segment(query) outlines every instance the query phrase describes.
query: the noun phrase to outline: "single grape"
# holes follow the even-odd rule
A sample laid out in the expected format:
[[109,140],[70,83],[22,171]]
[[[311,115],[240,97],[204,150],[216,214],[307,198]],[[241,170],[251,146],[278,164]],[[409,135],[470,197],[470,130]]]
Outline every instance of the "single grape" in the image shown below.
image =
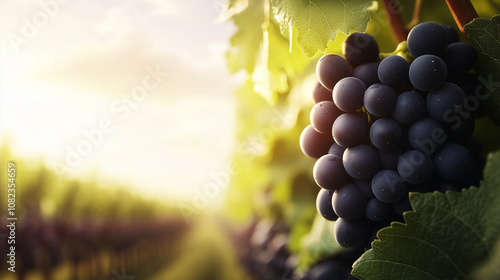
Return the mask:
[[381,221],[387,218],[391,212],[392,208],[392,205],[381,201],[375,197],[374,197],[367,203],[365,211],[365,214],[368,219],[372,221]]
[[333,101],[332,96],[332,92],[320,84],[322,83],[317,82],[314,87],[313,89],[312,96],[314,103],[318,103],[322,101]]
[[411,125],[409,129],[408,136],[411,146],[416,150],[418,150],[429,156],[431,155],[441,148],[443,144],[448,138],[442,125],[432,118],[426,117]]
[[313,106],[310,115],[310,120],[312,125],[315,130],[323,134],[331,134],[331,130],[334,122],[337,117],[343,113],[335,104],[334,102],[330,101],[321,101]]
[[369,62],[371,63],[367,63],[357,66],[354,70],[352,76],[359,79],[364,82],[365,86],[368,87],[376,83],[380,83],[380,81],[378,77],[378,70],[379,62]]
[[316,207],[318,212],[321,216],[327,220],[332,221],[334,221],[338,219],[338,217],[334,211],[333,209],[332,202],[332,198],[334,191],[330,190],[322,189],[320,189],[317,196],[316,203]]
[[378,58],[379,52],[379,48],[377,43],[375,39],[369,34],[356,32],[349,35],[346,39],[343,44],[343,52],[344,56],[349,63],[354,67],[366,63],[374,61]]
[[392,117],[402,125],[410,125],[426,116],[427,115],[427,111],[424,97],[418,93],[413,91],[407,91],[400,94],[397,98],[396,104],[393,113]]
[[388,203],[392,203],[398,201],[407,191],[407,185],[401,177],[396,171],[390,170],[381,170],[375,174],[372,180],[372,190],[376,198],[384,202]]
[[445,24],[441,24],[441,27],[445,30],[446,34],[447,41],[447,45],[457,42],[461,41],[460,40],[458,32],[452,27],[449,25]]
[[353,112],[359,109],[363,106],[363,98],[366,87],[364,83],[360,79],[353,77],[347,77],[342,79],[337,83],[333,89],[332,95],[336,106],[341,110],[345,112]]
[[365,212],[367,200],[364,194],[360,191],[356,185],[352,183],[348,183],[335,191],[332,197],[332,201],[331,203],[336,214],[341,218],[348,220],[352,220],[360,218]]
[[461,145],[455,144],[447,144],[440,149],[434,156],[433,158],[435,174],[441,178],[447,180],[453,180],[455,181],[463,179],[470,174],[473,169],[474,159],[472,155],[468,149]]
[[383,84],[388,85],[393,87],[397,87],[402,85],[408,81],[408,73],[410,65],[403,57],[396,55],[392,55],[383,59],[380,63],[378,69],[378,75],[379,79]]
[[443,86],[439,88],[428,93],[426,100],[426,107],[429,115],[436,120],[441,123],[451,123],[455,121],[455,116],[466,117],[470,116],[470,113],[467,112],[463,105],[465,97],[464,93],[460,87],[452,83],[446,82]]
[[365,92],[364,99],[364,104],[367,111],[374,116],[380,117],[389,116],[392,112],[396,103],[397,97],[396,92],[390,87],[386,85],[382,84],[374,84],[367,88]]
[[378,156],[375,150],[369,146],[365,145],[358,145],[353,147],[346,149],[343,156],[343,164],[346,171],[352,178],[359,180],[363,180],[371,178],[379,169],[379,161]]
[[362,246],[368,238],[370,234],[370,226],[366,220],[347,220],[340,218],[335,222],[334,231],[334,236],[337,241],[342,247],[349,248],[354,248]]
[[374,197],[374,195],[371,186],[371,178],[367,180],[354,180],[353,182],[364,195],[367,199],[370,199]]
[[317,160],[313,168],[313,175],[314,179],[319,186],[324,189],[330,190],[334,190],[341,187],[347,183],[350,179],[344,168],[341,158],[337,156],[329,154],[326,154]]
[[438,24],[431,22],[423,22],[413,27],[410,31],[407,37],[407,44],[408,50],[413,57],[418,57],[422,55],[429,54],[439,56],[443,56],[446,50],[448,44],[447,33],[443,27]]
[[380,169],[384,169],[393,170],[397,171],[397,166],[399,159],[401,155],[401,149],[385,150],[376,149],[379,159],[380,165]]
[[402,179],[407,182],[411,184],[420,184],[426,182],[432,176],[433,172],[433,162],[431,158],[422,152],[417,150],[411,150],[404,153],[400,158],[398,164],[398,172]]
[[418,89],[422,91],[429,91],[437,89],[443,85],[447,78],[448,72],[447,66],[443,60],[437,56],[433,55],[423,55],[416,58],[412,63],[409,68],[409,78],[413,86]]
[[330,148],[328,152],[328,154],[331,154],[336,155],[342,158],[343,156],[343,154],[346,148],[342,147],[336,143],[334,143]]
[[326,88],[331,91],[337,82],[343,78],[351,76],[353,70],[351,66],[345,59],[340,56],[333,54],[326,54],[320,58],[316,66],[316,72],[319,82]]
[[449,45],[448,46],[443,60],[446,64],[448,71],[448,75],[453,76],[459,76],[465,74],[472,69],[475,63],[476,59],[476,54],[473,48],[469,44],[461,42],[457,42]]
[[401,141],[403,132],[400,124],[391,118],[382,118],[375,121],[370,128],[370,139],[375,147],[381,150],[391,150],[396,149],[399,145]]
[[327,154],[330,147],[334,142],[332,136],[319,133],[311,126],[313,125],[308,125],[302,132],[300,136],[300,146],[303,153],[308,156],[314,158],[320,158],[322,155]]
[[335,121],[332,128],[332,134],[334,139],[336,143],[343,147],[352,147],[364,143],[367,135],[368,127],[368,122],[366,116],[362,115],[358,113],[346,113],[339,116]]

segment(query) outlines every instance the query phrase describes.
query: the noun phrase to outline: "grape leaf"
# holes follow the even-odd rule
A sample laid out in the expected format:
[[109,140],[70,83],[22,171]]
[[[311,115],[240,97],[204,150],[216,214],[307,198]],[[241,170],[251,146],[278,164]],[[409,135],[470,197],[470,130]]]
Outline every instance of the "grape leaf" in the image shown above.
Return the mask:
[[244,68],[254,84],[254,90],[261,95],[271,104],[276,104],[280,96],[289,92],[291,83],[294,79],[294,75],[303,75],[305,68],[311,63],[311,59],[305,56],[299,47],[293,47],[297,39],[292,40],[292,48],[289,44],[289,41],[281,35],[278,24],[273,19],[269,5],[269,0],[256,0],[252,1],[248,1],[248,5],[239,10],[232,10],[228,17],[233,21],[237,28],[236,33],[230,38],[231,47],[226,54],[229,69],[231,73],[235,73]]
[[489,156],[487,165],[484,172],[485,177],[480,188],[472,187],[461,192],[448,192],[444,194],[438,192],[422,194],[413,192],[410,197],[414,211],[405,213],[405,224],[397,222],[393,223],[391,227],[383,229],[377,234],[380,239],[373,243],[373,249],[367,251],[354,265],[353,274],[361,279],[466,279],[471,277],[476,267],[493,254],[495,244],[500,234],[500,195],[500,151]]
[[467,32],[471,45],[476,50],[477,58],[475,67],[481,87],[480,97],[487,97],[484,103],[489,116],[496,124],[500,126],[500,80],[498,80],[500,76],[500,16],[496,16],[491,19],[481,18],[477,18],[465,26],[465,31]]
[[477,280],[490,279],[500,279],[500,266],[498,265],[500,262],[500,242],[497,241],[494,252],[493,256],[486,262],[483,263],[479,268],[473,275],[473,279]]
[[337,30],[347,34],[352,30],[364,32],[370,19],[368,9],[372,4],[372,0],[339,0],[335,1],[327,0],[271,0],[271,5],[274,16],[280,25],[281,34],[291,40],[294,26],[298,31],[298,42],[308,56],[314,56],[317,51],[324,52],[327,47],[328,41],[336,39]]

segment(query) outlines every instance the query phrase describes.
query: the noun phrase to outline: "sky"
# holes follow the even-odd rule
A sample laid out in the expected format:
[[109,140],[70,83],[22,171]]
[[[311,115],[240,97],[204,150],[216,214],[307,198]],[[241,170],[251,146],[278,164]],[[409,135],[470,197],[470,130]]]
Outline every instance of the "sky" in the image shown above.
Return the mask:
[[105,178],[132,186],[142,195],[166,200],[191,197],[194,191],[214,181],[213,175],[223,171],[231,157],[234,145],[234,89],[241,81],[241,76],[228,74],[224,55],[229,46],[229,38],[236,29],[230,22],[220,23],[217,19],[224,5],[225,0],[196,1],[174,0],[112,0],[108,1],[52,0],[29,1],[3,0],[0,4],[0,135],[2,141],[9,139],[16,156],[42,159],[51,168],[66,176],[93,177]]

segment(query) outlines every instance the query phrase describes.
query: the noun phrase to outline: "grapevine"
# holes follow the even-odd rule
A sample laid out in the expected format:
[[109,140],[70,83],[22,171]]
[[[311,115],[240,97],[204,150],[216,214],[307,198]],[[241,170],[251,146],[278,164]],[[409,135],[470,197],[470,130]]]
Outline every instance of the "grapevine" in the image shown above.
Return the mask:
[[[486,61],[485,56],[498,57],[497,49],[498,34],[493,30],[499,19],[474,19],[485,14],[485,4],[476,4],[477,12],[469,1],[448,1],[444,4],[415,1],[410,5],[393,1],[378,1],[378,6],[367,7],[360,1],[348,2],[343,9],[334,1],[310,1],[308,5],[294,1],[287,3],[277,0],[270,3],[275,25],[280,27],[281,35],[290,43],[289,54],[302,50],[313,64],[296,71],[286,67],[297,61],[279,60],[291,87],[280,96],[277,91],[272,105],[295,107],[298,102],[303,102],[295,124],[302,132],[296,136],[304,162],[309,163],[309,177],[314,184],[307,186],[316,190],[316,213],[326,222],[325,231],[331,231],[330,239],[312,229],[299,246],[291,238],[290,251],[306,259],[299,262],[297,269],[306,279],[324,263],[329,263],[344,246],[357,254],[357,260],[345,264],[358,279],[407,279],[412,274],[393,264],[401,263],[426,275],[432,275],[438,279],[471,278],[477,266],[489,258],[497,239],[489,236],[489,231],[500,233],[494,222],[480,219],[481,215],[489,216],[499,210],[493,206],[496,196],[487,199],[481,195],[494,192],[494,175],[496,140],[500,131],[493,123],[499,123],[497,100],[498,89],[492,76],[499,70],[494,60]],[[455,243],[473,244],[471,236],[450,220],[454,217],[469,221],[464,215],[474,215],[477,221],[472,228],[486,228],[478,234],[486,241],[486,246],[466,256],[464,247]],[[371,18],[367,28],[361,24],[362,11],[358,17],[346,13],[341,17],[336,11],[357,10],[368,11]],[[438,248],[450,260],[450,264],[427,262],[432,254],[445,258],[430,247]],[[312,19],[305,26],[303,16],[312,14],[313,7],[325,16]],[[358,24],[346,21],[349,31],[336,26],[342,19],[355,17]],[[435,211],[434,206],[445,201],[450,202],[446,212]],[[439,232],[447,226],[458,232],[449,238]],[[293,232],[295,224],[304,225],[284,214]],[[419,248],[422,252],[405,254],[405,248]],[[282,204],[283,209],[290,209],[297,201]],[[396,44],[389,50],[387,33]],[[312,256],[309,250],[315,246],[321,252]],[[385,13],[386,26],[376,17]],[[490,35],[491,42],[480,35],[481,31]],[[303,77],[311,74],[315,77],[309,81]],[[313,244],[314,235],[322,244]],[[465,267],[461,272],[452,267]],[[478,202],[484,206],[474,209]],[[270,65],[276,62],[269,56]],[[433,13],[429,6],[437,7]],[[494,9],[488,16],[496,15]],[[303,40],[306,33],[310,40]]]

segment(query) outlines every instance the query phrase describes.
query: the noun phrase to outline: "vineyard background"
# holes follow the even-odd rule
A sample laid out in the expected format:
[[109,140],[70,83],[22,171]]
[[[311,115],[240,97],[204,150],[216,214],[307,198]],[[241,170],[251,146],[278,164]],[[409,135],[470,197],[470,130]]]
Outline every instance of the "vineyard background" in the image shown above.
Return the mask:
[[[62,3],[53,1],[18,4],[11,0],[0,4],[0,16],[7,19],[0,30],[3,43],[0,53],[0,133],[2,144],[0,151],[0,220],[7,221],[7,163],[16,163],[16,214],[19,220],[16,229],[16,273],[8,272],[6,258],[8,232],[4,226],[0,232],[0,279],[23,279],[297,279],[333,259],[353,258],[332,239],[333,223],[326,222],[316,213],[315,202],[318,189],[311,173],[314,160],[303,155],[299,146],[300,132],[310,123],[309,113],[314,103],[310,94],[316,82],[315,65],[324,52],[341,54],[343,42],[350,31],[365,31],[375,37],[383,53],[394,52],[398,42],[394,39],[384,4],[393,3],[393,12],[411,26],[415,7],[421,7],[418,21],[434,21],[456,26],[445,1],[351,1],[361,11],[338,31],[312,43],[303,41],[303,25],[285,24],[281,12],[291,7],[278,0],[214,0],[203,4],[174,1],[168,4],[153,0],[112,2],[87,8],[80,1],[67,1],[48,17],[48,23],[24,41],[17,41],[11,34],[21,34],[26,25],[43,7],[42,3]],[[85,138],[80,131],[93,131],[108,117],[116,127],[115,133],[103,134],[103,140],[68,173],[57,164],[67,159],[68,147],[76,149]],[[477,122],[474,138],[479,139],[486,152],[498,150],[500,141],[500,131],[487,116]],[[158,86],[134,107],[122,99],[157,69]],[[480,17],[491,18],[500,12],[499,0],[472,1]],[[480,275],[495,275],[500,249],[494,248]],[[312,1],[325,12],[343,1]],[[114,104],[129,104],[129,113],[112,111]],[[324,30],[324,23],[313,22],[311,30]],[[302,1],[291,1],[293,9]]]

